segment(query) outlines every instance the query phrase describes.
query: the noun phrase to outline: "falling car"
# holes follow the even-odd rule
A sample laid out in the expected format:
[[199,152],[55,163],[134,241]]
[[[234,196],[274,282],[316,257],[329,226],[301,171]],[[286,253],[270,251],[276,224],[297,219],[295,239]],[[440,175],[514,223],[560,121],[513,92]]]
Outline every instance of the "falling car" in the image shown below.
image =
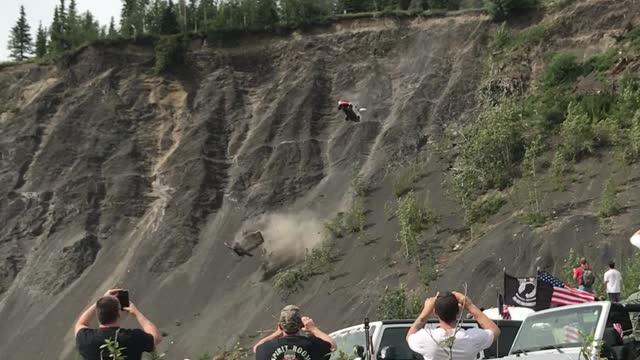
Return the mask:
[[345,121],[359,122],[361,118],[361,117],[358,110],[351,101],[343,100],[339,100],[338,103],[338,111],[342,110],[345,114],[346,116]]
[[224,245],[233,251],[237,255],[241,257],[247,256],[251,257],[253,256],[252,251],[264,243],[264,239],[260,231],[246,231],[242,233],[241,238],[235,240],[230,244],[224,241]]

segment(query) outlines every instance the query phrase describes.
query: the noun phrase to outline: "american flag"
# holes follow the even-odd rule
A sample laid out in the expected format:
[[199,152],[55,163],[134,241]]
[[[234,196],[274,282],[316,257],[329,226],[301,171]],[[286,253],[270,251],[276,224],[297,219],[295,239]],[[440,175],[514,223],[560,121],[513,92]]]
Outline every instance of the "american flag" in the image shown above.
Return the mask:
[[565,337],[565,341],[568,343],[582,343],[583,339],[583,338],[578,329],[579,328],[569,325],[564,327]]
[[502,319],[507,320],[511,320],[511,315],[507,305],[505,304],[503,304],[502,307],[502,311],[501,315]]
[[593,302],[595,299],[595,295],[589,292],[573,288],[563,283],[563,282],[543,271],[538,271],[538,281],[544,282],[553,286],[553,290],[551,300],[551,304],[556,305],[567,305],[584,303],[589,302]]

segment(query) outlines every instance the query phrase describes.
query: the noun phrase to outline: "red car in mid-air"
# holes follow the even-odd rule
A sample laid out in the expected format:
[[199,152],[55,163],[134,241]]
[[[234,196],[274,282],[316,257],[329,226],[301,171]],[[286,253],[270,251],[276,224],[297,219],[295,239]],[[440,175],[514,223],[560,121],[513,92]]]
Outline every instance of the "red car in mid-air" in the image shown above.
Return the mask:
[[353,104],[351,101],[343,100],[339,100],[338,103],[338,110],[342,110],[345,114],[346,116],[345,121],[359,122],[361,118],[361,117],[358,110]]

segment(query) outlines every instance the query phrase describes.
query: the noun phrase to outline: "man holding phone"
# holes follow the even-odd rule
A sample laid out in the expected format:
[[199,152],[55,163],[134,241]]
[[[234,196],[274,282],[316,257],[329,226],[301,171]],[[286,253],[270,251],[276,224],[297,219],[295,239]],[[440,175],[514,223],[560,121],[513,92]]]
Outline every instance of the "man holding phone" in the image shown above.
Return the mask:
[[[156,345],[160,343],[162,336],[157,327],[143,315],[129,299],[127,290],[119,289],[110,289],[100,299],[81,314],[75,325],[75,336],[79,353],[84,360],[104,360],[111,359],[111,354],[106,347],[102,347],[108,339],[117,342],[117,347],[121,349],[126,360],[140,360],[143,352],[152,352]],[[135,317],[142,329],[126,329],[120,328],[121,310],[125,310]],[[89,327],[97,314],[99,328],[95,329]]]

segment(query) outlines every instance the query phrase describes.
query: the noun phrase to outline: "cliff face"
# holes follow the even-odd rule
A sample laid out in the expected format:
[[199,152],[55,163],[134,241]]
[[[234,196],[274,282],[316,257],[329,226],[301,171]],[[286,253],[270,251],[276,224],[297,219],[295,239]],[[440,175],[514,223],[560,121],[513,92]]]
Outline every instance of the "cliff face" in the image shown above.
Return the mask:
[[[443,219],[437,228],[423,234],[447,259],[436,287],[458,287],[465,280],[472,295],[491,304],[505,266],[523,274],[543,265],[559,269],[571,246],[603,262],[611,256],[621,259],[629,247],[620,235],[637,223],[638,167],[615,175],[628,180],[622,195],[629,203],[606,235],[592,205],[614,164],[605,157],[580,164],[584,178],[553,199],[552,208],[562,209],[548,227],[533,229],[517,219],[509,205],[493,218],[481,234],[464,243],[460,252],[449,251],[463,236],[462,212],[447,193],[449,163],[438,156],[437,139],[445,130],[473,121],[487,72],[488,43],[496,27],[482,14],[465,14],[438,19],[393,20],[387,19],[344,21],[324,30],[278,38],[247,39],[220,48],[193,41],[184,66],[165,76],[153,76],[154,49],[130,44],[90,47],[79,53],[67,68],[31,64],[0,70],[0,222],[0,352],[13,359],[74,358],[72,327],[78,313],[112,285],[130,289],[132,299],[167,335],[162,347],[171,359],[180,359],[234,344],[241,334],[250,343],[258,330],[273,327],[273,316],[285,302],[297,303],[314,315],[320,326],[330,331],[359,321],[368,313],[372,317],[383,286],[417,282],[414,268],[403,260],[395,235],[398,226],[386,219],[383,205],[393,197],[390,182],[399,165],[408,159],[421,159],[428,171],[418,184]],[[261,267],[261,257],[237,258],[222,242],[233,240],[240,228],[260,228],[265,234],[272,268],[294,263],[320,241],[323,223],[350,205],[349,185],[355,171],[361,174],[369,189],[366,199],[366,242],[353,236],[335,240],[335,252],[339,255],[333,271],[311,278],[300,291],[283,301]],[[638,5],[631,1],[587,1],[562,11],[573,23],[541,48],[532,49],[523,74],[534,78],[547,53],[563,48],[602,50],[614,42],[610,35],[638,19]],[[366,108],[361,123],[348,123],[336,112],[338,98],[347,98]]]

